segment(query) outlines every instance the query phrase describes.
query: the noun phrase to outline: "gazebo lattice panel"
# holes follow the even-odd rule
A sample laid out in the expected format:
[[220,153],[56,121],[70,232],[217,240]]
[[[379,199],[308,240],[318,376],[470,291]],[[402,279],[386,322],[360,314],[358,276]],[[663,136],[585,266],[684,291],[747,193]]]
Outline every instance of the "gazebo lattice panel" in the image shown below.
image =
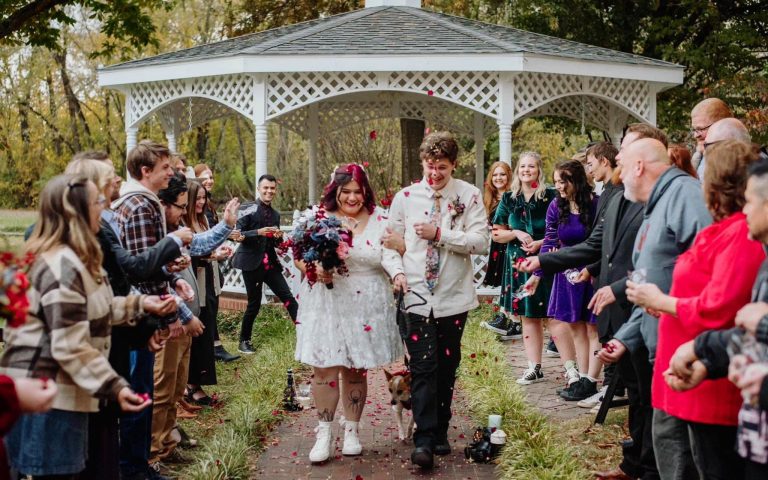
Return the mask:
[[583,121],[585,125],[590,125],[608,132],[611,128],[609,116],[609,112],[612,106],[606,100],[596,97],[592,97],[584,95],[578,96],[573,96],[563,97],[548,103],[528,113],[523,117],[557,116],[569,118],[578,122]]
[[496,118],[498,114],[499,100],[498,74],[494,72],[393,72],[387,75],[378,74],[374,72],[297,72],[291,73],[269,74],[267,84],[267,118],[271,119],[319,100],[347,93],[367,91],[381,91],[392,90],[424,94],[449,101]]
[[636,117],[646,120],[650,117],[651,109],[648,82],[632,80],[532,72],[524,72],[514,77],[515,87],[515,117],[520,118],[537,109],[557,99],[575,95],[587,95],[609,99],[626,108]]

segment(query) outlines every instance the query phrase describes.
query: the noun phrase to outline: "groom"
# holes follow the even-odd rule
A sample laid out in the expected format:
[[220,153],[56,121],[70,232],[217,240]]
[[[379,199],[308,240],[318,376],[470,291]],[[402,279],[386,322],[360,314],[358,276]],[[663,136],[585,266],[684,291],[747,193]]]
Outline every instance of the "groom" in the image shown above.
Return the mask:
[[446,455],[451,450],[447,435],[451,414],[451,405],[456,373],[461,358],[460,341],[469,310],[478,306],[473,277],[471,255],[488,253],[489,233],[486,215],[479,189],[468,183],[452,177],[457,161],[458,147],[454,138],[448,132],[435,132],[426,137],[419,148],[424,176],[421,181],[405,188],[396,194],[391,205],[389,221],[390,233],[405,237],[405,254],[389,249],[384,250],[383,266],[393,280],[395,291],[406,291],[405,305],[409,306],[407,327],[401,327],[401,332],[410,356],[412,408],[417,429],[414,435],[414,449],[411,456],[412,462],[427,470],[433,466],[433,454]]

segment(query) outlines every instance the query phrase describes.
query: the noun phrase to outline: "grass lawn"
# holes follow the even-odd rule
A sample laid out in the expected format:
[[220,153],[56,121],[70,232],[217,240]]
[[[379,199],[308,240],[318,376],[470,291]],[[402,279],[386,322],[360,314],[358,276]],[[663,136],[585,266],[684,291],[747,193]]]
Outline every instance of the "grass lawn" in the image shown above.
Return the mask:
[[5,250],[18,251],[23,243],[23,233],[37,218],[37,211],[31,210],[16,210],[0,209],[0,250]]
[[[592,470],[614,468],[620,460],[618,441],[624,437],[625,410],[611,411],[605,426],[592,426],[590,417],[554,424],[526,403],[522,391],[515,383],[511,367],[504,358],[503,345],[496,341],[493,334],[479,327],[479,322],[491,313],[486,306],[471,314],[463,339],[460,385],[469,402],[473,417],[482,424],[489,413],[498,413],[504,416],[503,428],[508,433],[508,444],[499,461],[498,476],[504,479],[588,479]],[[310,372],[293,361],[295,339],[294,328],[281,305],[268,305],[262,309],[254,336],[257,353],[230,364],[217,364],[219,385],[206,391],[210,394],[215,393],[224,400],[222,408],[205,408],[195,420],[183,420],[182,425],[202,446],[185,452],[190,457],[190,463],[177,471],[179,478],[204,480],[249,478],[249,465],[255,464],[269,430],[282,419],[281,405],[287,369],[292,367],[299,377]],[[221,334],[229,351],[236,351],[235,340],[241,313],[221,313],[219,322]]]

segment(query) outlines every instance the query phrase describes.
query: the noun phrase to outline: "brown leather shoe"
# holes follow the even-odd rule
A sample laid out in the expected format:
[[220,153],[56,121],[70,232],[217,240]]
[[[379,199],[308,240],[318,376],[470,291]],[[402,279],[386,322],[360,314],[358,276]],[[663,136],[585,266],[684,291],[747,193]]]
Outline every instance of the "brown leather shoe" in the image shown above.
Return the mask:
[[202,409],[204,407],[196,405],[195,405],[187,401],[187,400],[183,398],[178,401],[179,406],[185,410],[189,412],[196,412]]
[[197,414],[189,411],[179,406],[177,406],[176,413],[176,417],[179,419],[190,419],[197,418]]
[[625,473],[621,468],[617,467],[616,469],[608,471],[602,472],[593,472],[597,480],[636,480],[635,477],[630,476]]

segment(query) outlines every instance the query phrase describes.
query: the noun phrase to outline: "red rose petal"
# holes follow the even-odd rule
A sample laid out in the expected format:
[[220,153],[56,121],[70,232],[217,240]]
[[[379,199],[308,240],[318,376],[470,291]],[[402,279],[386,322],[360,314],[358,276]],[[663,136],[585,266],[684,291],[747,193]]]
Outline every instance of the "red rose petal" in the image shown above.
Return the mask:
[[403,195],[406,197],[409,197],[410,193],[409,191],[405,191],[404,193],[403,191]]
[[434,91],[432,90],[428,90],[427,93],[429,96],[433,96],[434,95]]
[[372,329],[373,328],[369,325],[365,325],[364,327],[364,331],[366,332],[370,332]]
[[335,381],[330,381],[328,385],[332,388],[335,388],[337,384],[337,382]]

